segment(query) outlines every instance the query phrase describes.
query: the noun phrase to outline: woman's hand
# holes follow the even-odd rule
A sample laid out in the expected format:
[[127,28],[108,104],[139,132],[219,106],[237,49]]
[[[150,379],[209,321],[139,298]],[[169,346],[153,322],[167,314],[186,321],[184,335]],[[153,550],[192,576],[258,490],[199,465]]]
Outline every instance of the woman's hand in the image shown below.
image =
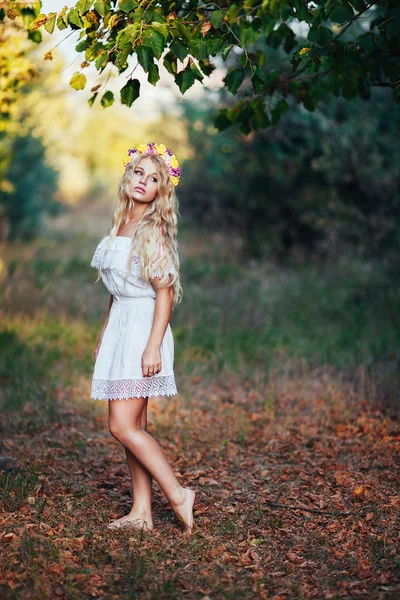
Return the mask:
[[145,377],[150,377],[158,373],[162,370],[160,346],[147,346],[146,347],[142,355],[142,359],[141,363],[143,375]]

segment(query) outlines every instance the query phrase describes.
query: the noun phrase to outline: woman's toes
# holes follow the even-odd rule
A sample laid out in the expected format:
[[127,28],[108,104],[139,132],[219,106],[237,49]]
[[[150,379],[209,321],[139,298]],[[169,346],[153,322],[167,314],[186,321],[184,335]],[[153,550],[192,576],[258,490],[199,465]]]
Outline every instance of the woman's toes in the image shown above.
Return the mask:
[[195,500],[196,492],[191,489],[186,489],[186,496],[184,502],[176,508],[176,515],[183,525],[185,530],[186,535],[191,535],[193,527],[193,507]]
[[144,530],[148,531],[153,529],[153,523],[144,519],[131,519],[123,517],[117,520],[110,522],[106,527],[113,530],[123,528],[133,528],[139,530]]

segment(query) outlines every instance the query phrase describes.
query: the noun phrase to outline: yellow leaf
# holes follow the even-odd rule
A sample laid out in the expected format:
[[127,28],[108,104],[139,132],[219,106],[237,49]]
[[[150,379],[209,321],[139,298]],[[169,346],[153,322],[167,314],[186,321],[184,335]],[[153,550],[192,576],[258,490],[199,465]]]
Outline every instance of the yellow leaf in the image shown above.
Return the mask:
[[43,14],[39,14],[34,20],[31,26],[32,30],[35,30],[39,28],[47,22],[48,18],[47,16]]

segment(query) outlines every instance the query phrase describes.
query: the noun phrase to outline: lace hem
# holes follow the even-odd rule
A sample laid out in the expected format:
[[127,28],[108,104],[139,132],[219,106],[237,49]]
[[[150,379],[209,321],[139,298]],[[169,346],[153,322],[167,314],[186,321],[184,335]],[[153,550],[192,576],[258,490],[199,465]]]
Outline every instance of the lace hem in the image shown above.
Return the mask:
[[95,399],[107,400],[126,399],[134,397],[142,397],[171,396],[179,394],[176,387],[175,379],[173,375],[167,376],[156,376],[146,379],[125,379],[115,380],[93,379],[92,384],[90,398]]
[[[90,266],[97,269],[112,269],[125,274],[127,269],[129,252],[120,248],[110,247],[105,253],[104,246],[105,248],[107,238],[105,238],[97,247],[91,261]],[[130,273],[132,275],[136,278],[140,276],[140,257],[137,255],[133,255]],[[152,278],[158,277],[162,278],[162,273],[160,269],[153,270]],[[171,264],[168,270],[168,274],[175,274],[175,267]]]

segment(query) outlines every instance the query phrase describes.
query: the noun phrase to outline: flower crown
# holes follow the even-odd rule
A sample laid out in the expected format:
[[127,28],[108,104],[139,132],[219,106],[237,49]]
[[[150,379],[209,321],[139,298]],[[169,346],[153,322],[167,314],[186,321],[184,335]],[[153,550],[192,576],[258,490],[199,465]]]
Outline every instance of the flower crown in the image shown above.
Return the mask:
[[136,155],[147,154],[159,155],[165,162],[168,168],[169,173],[174,186],[178,185],[181,173],[181,169],[177,160],[176,157],[171,150],[166,148],[165,144],[156,144],[152,142],[147,144],[140,144],[128,150],[128,158],[124,159],[125,169],[126,170],[133,157]]

